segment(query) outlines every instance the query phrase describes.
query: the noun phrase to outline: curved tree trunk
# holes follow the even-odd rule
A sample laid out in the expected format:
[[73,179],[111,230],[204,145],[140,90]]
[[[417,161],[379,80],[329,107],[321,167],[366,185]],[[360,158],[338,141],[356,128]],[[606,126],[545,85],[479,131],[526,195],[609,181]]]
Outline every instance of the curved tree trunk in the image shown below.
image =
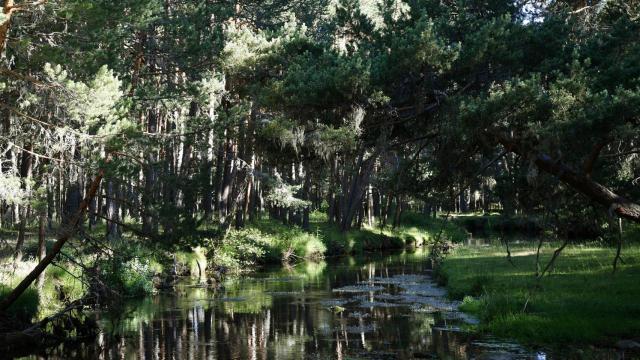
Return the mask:
[[608,208],[608,211],[621,217],[635,222],[640,224],[640,205],[617,194],[608,188],[593,180],[588,175],[579,173],[561,162],[553,160],[549,155],[526,148],[513,140],[503,135],[498,135],[497,139],[506,149],[517,154],[531,158],[539,169],[550,174],[554,175],[560,180],[582,194]]

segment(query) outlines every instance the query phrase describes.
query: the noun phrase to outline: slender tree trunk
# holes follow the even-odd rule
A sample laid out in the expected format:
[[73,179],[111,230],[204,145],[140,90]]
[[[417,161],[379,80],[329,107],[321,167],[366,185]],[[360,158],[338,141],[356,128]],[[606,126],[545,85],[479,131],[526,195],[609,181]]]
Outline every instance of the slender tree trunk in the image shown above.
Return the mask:
[[[29,183],[31,178],[33,163],[33,157],[31,153],[33,146],[32,144],[28,144],[25,151],[22,152],[20,168],[20,176],[22,183],[20,187],[28,193],[30,192],[31,187]],[[25,239],[26,224],[27,224],[30,211],[30,203],[21,207],[20,216],[20,221],[15,251],[14,262],[17,263],[21,261],[22,257],[22,249]]]
[[220,224],[226,223],[228,214],[229,197],[231,192],[232,178],[232,174],[234,166],[234,155],[232,149],[232,140],[227,137],[225,148],[225,159],[223,167],[223,173],[220,187],[218,203],[218,220]]
[[3,8],[3,18],[0,22],[0,58],[4,58],[4,52],[11,23],[11,18],[13,11],[14,4],[14,0],[5,0]]
[[[142,206],[144,210],[142,217],[142,232],[149,234],[156,234],[157,226],[157,219],[154,219],[153,203],[154,191],[157,179],[156,167],[157,157],[155,151],[151,150],[146,153],[146,161],[147,165],[145,169],[144,184],[144,191],[142,195]],[[147,132],[152,134],[157,132],[158,128],[158,115],[155,109],[148,110],[147,121]]]
[[363,159],[363,155],[362,153],[358,162],[357,171],[356,175],[354,175],[347,200],[345,203],[341,225],[341,231],[347,231],[351,228],[351,224],[354,216],[358,208],[361,204],[363,195],[373,169],[377,156],[377,152],[367,159]]
[[[39,215],[39,232],[37,258],[40,263],[46,255],[46,232],[45,228],[46,218],[46,211],[43,209],[41,209]],[[42,289],[44,284],[45,274],[44,270],[38,277],[38,281],[37,285],[38,289]]]
[[374,205],[373,188],[371,184],[369,184],[367,192],[367,217],[368,227],[372,227],[374,223]]
[[118,223],[120,222],[119,209],[119,203],[116,199],[118,198],[116,186],[114,185],[113,181],[109,180],[107,184],[107,204],[108,202],[107,211],[107,222],[106,239],[111,242],[120,238],[120,231]]
[[393,222],[392,226],[394,229],[398,227],[400,225],[402,209],[403,207],[403,197],[400,195],[396,195],[396,205],[395,209]]
[[[305,176],[303,188],[303,199],[309,201],[311,196],[311,184],[312,174],[308,165],[305,169]],[[310,204],[303,209],[302,220],[302,228],[306,230],[310,229]]]

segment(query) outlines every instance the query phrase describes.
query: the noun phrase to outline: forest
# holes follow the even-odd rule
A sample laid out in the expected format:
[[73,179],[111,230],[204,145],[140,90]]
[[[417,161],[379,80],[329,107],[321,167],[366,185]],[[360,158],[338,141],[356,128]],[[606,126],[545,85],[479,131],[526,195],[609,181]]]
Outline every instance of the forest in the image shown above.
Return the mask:
[[10,358],[43,359],[181,358],[259,359],[457,359],[478,358],[595,359],[640,358],[640,93],[640,0],[4,0],[0,12],[0,350]]

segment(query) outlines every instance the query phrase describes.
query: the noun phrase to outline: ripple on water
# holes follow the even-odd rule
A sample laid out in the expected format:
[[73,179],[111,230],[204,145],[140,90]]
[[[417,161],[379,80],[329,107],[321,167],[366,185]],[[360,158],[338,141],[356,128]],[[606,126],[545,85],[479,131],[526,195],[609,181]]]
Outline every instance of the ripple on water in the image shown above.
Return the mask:
[[479,320],[476,317],[472,316],[460,311],[452,311],[448,312],[444,312],[442,313],[443,317],[447,319],[448,320],[458,320],[471,325],[475,325],[479,324]]
[[344,293],[354,293],[375,292],[385,290],[385,288],[381,286],[367,285],[348,285],[350,286],[339,287],[341,288],[336,288],[332,290],[333,292]]
[[376,331],[377,328],[375,324],[361,324],[359,325],[349,326],[339,327],[335,330],[341,331],[345,331],[348,333],[356,334],[361,333],[370,333]]
[[217,299],[222,302],[239,302],[246,301],[246,298],[242,297],[226,297],[222,298]]
[[326,307],[337,306],[341,306],[354,301],[351,299],[325,299],[327,300],[323,300],[319,301],[319,304]]
[[374,277],[366,281],[360,282],[363,283],[379,284],[390,285],[414,285],[419,283],[423,283],[429,281],[429,277],[425,275],[413,274],[403,274],[399,275],[394,275],[390,277]]
[[385,308],[398,307],[403,306],[400,304],[388,302],[368,301],[362,301],[358,306],[362,308],[373,308],[371,307]]
[[432,283],[422,283],[424,284],[401,285],[400,286],[404,291],[405,293],[409,294],[422,296],[427,297],[445,297],[447,294],[446,290]]
[[350,313],[349,312],[348,317],[353,318],[359,319],[368,318],[371,316],[370,314],[365,312],[365,313],[357,311],[354,311]]

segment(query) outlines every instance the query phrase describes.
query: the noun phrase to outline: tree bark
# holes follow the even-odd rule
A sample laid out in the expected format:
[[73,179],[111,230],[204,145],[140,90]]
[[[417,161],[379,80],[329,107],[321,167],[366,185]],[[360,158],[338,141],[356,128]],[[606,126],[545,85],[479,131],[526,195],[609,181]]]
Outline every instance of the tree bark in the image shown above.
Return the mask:
[[[20,167],[21,188],[29,193],[30,187],[29,181],[31,177],[33,164],[33,154],[32,156],[33,144],[28,144],[26,149],[22,151]],[[20,221],[14,259],[15,264],[16,263],[22,260],[22,248],[24,243],[25,237],[26,225],[30,211],[30,205],[28,204],[22,207],[20,213]]]

